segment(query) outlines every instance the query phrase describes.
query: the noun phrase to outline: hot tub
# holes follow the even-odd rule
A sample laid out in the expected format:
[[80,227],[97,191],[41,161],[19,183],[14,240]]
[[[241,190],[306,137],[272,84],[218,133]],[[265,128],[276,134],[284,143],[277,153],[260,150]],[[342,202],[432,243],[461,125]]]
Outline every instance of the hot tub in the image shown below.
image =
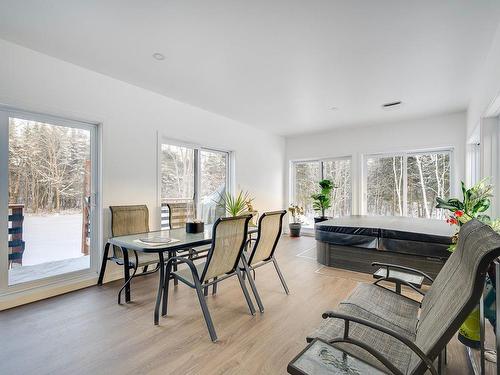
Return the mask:
[[435,277],[450,254],[447,249],[451,243],[451,238],[456,231],[443,220],[397,217],[350,216],[341,218],[328,220],[315,225],[315,237],[317,241],[317,261],[328,266],[347,269],[360,272],[371,273],[375,271],[371,265],[372,262],[382,262],[396,264],[419,269]]

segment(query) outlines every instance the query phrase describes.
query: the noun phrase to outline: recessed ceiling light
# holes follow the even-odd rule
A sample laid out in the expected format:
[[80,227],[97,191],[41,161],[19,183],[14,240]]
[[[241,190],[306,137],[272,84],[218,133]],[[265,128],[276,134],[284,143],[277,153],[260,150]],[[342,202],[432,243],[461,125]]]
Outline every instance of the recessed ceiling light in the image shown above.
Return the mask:
[[159,61],[161,61],[165,59],[165,56],[162,54],[157,52],[152,55],[153,58]]
[[394,102],[390,102],[382,104],[382,108],[386,110],[395,109],[401,107],[403,103],[401,102],[403,101],[392,101]]

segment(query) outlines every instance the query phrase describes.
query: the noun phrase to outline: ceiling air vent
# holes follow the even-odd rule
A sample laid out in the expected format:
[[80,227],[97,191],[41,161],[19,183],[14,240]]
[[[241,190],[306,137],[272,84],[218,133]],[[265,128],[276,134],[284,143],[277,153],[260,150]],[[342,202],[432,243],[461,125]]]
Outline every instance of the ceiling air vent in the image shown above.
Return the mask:
[[394,109],[399,108],[402,104],[402,102],[400,101],[393,101],[395,102],[390,102],[383,104],[382,103],[382,108],[385,109]]

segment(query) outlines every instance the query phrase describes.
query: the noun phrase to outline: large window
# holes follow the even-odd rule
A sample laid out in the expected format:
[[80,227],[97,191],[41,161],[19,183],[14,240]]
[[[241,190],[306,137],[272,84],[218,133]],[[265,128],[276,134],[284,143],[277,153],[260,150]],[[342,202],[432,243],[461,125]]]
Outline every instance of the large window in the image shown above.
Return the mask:
[[451,164],[451,151],[417,152],[386,155],[369,155],[365,157],[365,174],[366,178],[365,189],[366,213],[370,215],[381,215],[404,216],[431,218],[443,218],[443,212],[435,207],[437,197],[446,197],[450,196]]
[[176,207],[185,207],[187,219],[199,219],[208,224],[214,223],[216,219],[224,215],[224,210],[221,206],[221,197],[229,186],[229,153],[227,152],[189,145],[176,144],[166,141],[160,145],[160,169],[162,218],[161,219],[162,228],[167,228],[171,225],[168,221],[168,203],[180,204]]
[[331,179],[335,187],[332,194],[332,207],[326,212],[326,216],[337,217],[351,214],[351,158],[338,158],[336,159],[331,159],[307,161],[297,161],[292,164],[292,203],[304,207],[304,227],[308,228],[312,228],[314,224],[314,217],[319,215],[313,209],[311,195],[319,191],[318,182],[322,179]]
[[8,276],[8,285],[33,282],[50,277],[89,269],[97,260],[93,255],[96,249],[95,242],[96,152],[96,125],[19,112],[0,111],[0,149],[7,151],[0,159],[1,200],[7,203],[7,211],[2,213],[7,220],[7,228],[1,229],[8,233],[7,250],[1,255],[7,258],[8,273],[4,268],[0,273]]

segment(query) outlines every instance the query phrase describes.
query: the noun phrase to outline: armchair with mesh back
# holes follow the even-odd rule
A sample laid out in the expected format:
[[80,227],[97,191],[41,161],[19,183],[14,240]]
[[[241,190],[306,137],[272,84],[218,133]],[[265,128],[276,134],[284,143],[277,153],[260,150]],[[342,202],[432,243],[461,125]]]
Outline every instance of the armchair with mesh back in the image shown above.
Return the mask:
[[[324,312],[321,326],[307,337],[308,343],[317,338],[328,341],[335,347],[380,369],[395,374],[423,374],[428,371],[433,374],[443,373],[446,360],[445,350],[447,344],[467,317],[477,305],[481,297],[488,268],[492,261],[500,256],[500,235],[481,222],[473,220],[463,226],[460,231],[456,250],[449,258],[427,291],[416,290],[423,296],[421,301],[397,293],[380,284],[380,280],[372,284],[367,283],[359,284],[347,299],[339,304],[335,310]],[[438,358],[437,370],[433,363]],[[385,265],[389,268],[399,266]],[[405,285],[415,290],[410,284]]]

